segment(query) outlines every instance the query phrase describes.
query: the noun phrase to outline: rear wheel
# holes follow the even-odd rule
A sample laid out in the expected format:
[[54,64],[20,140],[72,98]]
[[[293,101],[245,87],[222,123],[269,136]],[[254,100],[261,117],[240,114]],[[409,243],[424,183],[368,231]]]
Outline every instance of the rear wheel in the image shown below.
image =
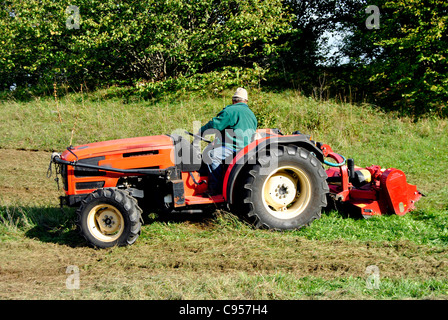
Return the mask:
[[128,192],[122,190],[110,188],[99,189],[91,193],[87,198],[83,200],[81,205],[77,211],[78,225],[81,233],[90,245],[96,247],[105,248],[115,246],[121,246],[133,244],[137,239],[140,233],[141,225],[141,217],[142,211],[139,207],[136,199],[130,196]]
[[252,166],[248,171],[244,186],[245,191],[244,202],[245,214],[256,226],[282,230],[291,229],[296,229],[309,224],[315,219],[320,218],[321,208],[327,206],[326,195],[329,190],[326,181],[327,176],[319,160],[307,150],[294,146],[280,146],[260,159],[258,164]]

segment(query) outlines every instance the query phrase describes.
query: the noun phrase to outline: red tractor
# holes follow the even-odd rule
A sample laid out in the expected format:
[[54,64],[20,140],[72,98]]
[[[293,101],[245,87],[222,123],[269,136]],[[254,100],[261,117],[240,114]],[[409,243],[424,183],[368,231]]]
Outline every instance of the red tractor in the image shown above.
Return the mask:
[[[296,229],[309,224],[320,217],[322,208],[327,207],[327,198],[348,205],[364,217],[389,213],[403,215],[413,209],[421,194],[415,186],[407,184],[405,174],[397,169],[382,169],[376,166],[365,168],[356,167],[353,161],[333,152],[328,145],[310,140],[310,136],[297,132],[285,136],[277,129],[259,129],[251,143],[225,161],[222,194],[209,195],[207,183],[209,172],[206,152],[215,146],[211,143],[201,152],[198,144],[183,136],[174,134],[123,139],[87,144],[69,148],[61,154],[53,153],[50,165],[54,163],[62,177],[65,196],[61,196],[61,205],[77,206],[77,224],[82,234],[90,245],[103,248],[112,246],[133,244],[140,234],[143,210],[161,209],[168,211],[192,212],[208,205],[227,205],[230,211],[249,220],[258,228],[262,227],[279,230]],[[330,167],[325,171],[324,164]]]

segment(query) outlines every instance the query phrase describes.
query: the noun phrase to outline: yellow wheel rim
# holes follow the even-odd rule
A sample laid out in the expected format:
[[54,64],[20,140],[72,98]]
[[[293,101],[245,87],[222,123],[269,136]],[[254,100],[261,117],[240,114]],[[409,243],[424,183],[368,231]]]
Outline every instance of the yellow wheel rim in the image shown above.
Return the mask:
[[311,184],[308,177],[304,171],[296,167],[290,166],[284,166],[276,169],[268,176],[263,185],[262,196],[263,204],[270,214],[279,219],[291,219],[301,214],[305,209],[309,203],[311,198]]
[[99,240],[105,242],[110,242],[114,241],[120,237],[123,232],[124,228],[124,220],[122,215],[120,211],[113,206],[108,204],[101,204],[92,208],[89,213],[87,219],[87,224],[90,231],[93,236]]

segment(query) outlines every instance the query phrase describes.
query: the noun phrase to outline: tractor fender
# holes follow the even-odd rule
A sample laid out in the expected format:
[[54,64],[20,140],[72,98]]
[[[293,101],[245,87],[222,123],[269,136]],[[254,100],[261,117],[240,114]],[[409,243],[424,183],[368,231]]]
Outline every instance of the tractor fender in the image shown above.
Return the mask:
[[309,136],[300,134],[299,135],[277,136],[268,136],[255,140],[237,153],[230,163],[229,163],[224,176],[223,185],[223,195],[225,199],[229,204],[233,204],[233,192],[236,181],[243,168],[247,165],[256,164],[259,155],[269,149],[275,148],[276,146],[283,145],[295,145],[303,148],[313,153],[319,161],[324,162],[324,156],[322,152],[309,138]]

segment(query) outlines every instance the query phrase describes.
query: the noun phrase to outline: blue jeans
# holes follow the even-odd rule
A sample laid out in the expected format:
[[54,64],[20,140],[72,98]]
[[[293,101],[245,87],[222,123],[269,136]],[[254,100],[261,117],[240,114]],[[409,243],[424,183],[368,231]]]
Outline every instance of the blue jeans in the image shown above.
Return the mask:
[[222,164],[226,158],[230,156],[235,152],[234,150],[224,146],[220,146],[213,149],[209,152],[209,156],[212,162],[208,165],[210,173],[209,178],[209,189],[214,193],[218,193],[222,192],[223,168]]

